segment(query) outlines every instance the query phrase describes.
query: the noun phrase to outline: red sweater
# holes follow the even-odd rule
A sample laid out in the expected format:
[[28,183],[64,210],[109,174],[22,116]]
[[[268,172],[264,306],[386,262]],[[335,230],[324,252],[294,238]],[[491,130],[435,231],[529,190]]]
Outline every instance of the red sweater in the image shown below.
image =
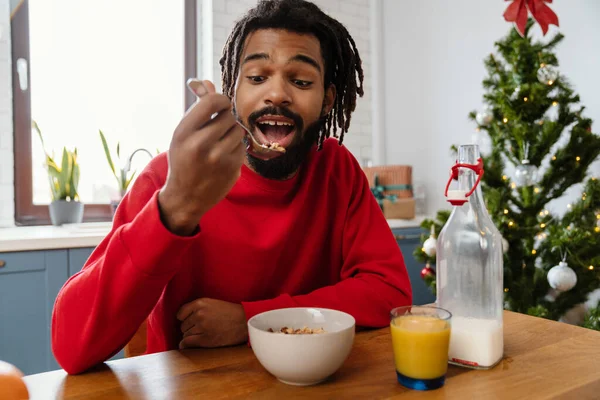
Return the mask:
[[277,181],[265,179],[244,166],[240,178],[228,195],[199,221],[200,230],[194,237],[180,237],[169,232],[160,221],[157,197],[159,189],[164,185],[168,168],[166,154],[156,157],[140,175],[117,209],[112,230],[94,251],[80,272],[70,278],[61,289],[54,306],[52,322],[52,346],[57,361],[69,374],[79,373],[110,358],[126,345],[144,320],[148,322],[147,353],[176,349],[182,336],[176,314],[183,304],[201,297],[213,298],[243,304],[247,319],[266,310],[302,306],[321,307],[342,310],[354,316],[359,327],[383,327],[389,323],[389,312],[394,307],[411,304],[412,298],[411,286],[401,252],[357,162],[348,150],[331,138],[325,142],[322,151],[313,150],[299,172],[291,180]]

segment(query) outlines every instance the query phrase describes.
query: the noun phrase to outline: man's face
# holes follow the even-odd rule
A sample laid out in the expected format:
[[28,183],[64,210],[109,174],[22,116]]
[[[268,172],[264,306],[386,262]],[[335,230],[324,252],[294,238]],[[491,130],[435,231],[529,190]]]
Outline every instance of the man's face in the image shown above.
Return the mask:
[[262,160],[248,153],[248,162],[253,169],[262,175],[274,179],[283,179],[293,174],[298,168],[314,144],[325,117],[332,107],[335,96],[334,86],[330,84],[326,91],[324,80],[325,67],[321,53],[319,40],[313,35],[307,35],[276,29],[262,29],[250,33],[246,39],[241,56],[234,98],[235,112],[240,121],[252,131],[256,139],[264,144],[277,143],[286,149],[286,153],[269,160]]

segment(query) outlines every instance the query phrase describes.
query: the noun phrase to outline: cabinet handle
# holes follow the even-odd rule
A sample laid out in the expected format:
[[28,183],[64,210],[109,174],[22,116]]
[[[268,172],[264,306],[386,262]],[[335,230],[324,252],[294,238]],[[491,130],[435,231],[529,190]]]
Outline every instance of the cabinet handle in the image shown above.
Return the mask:
[[419,239],[421,236],[417,234],[408,235],[396,234],[394,236],[397,241],[399,240],[414,239]]
[[0,260],[0,268],[5,267],[6,263],[4,260]]

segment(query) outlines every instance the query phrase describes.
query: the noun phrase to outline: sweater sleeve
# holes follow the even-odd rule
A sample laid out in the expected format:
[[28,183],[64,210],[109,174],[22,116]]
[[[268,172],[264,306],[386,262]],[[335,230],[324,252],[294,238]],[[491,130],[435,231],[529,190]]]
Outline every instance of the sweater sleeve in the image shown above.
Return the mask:
[[181,259],[186,253],[195,237],[181,237],[173,234],[165,228],[160,219],[158,204],[158,186],[152,168],[146,168],[123,199],[115,216],[112,230],[97,247],[86,262],[82,270],[70,278],[61,289],[54,304],[51,332],[52,348],[58,363],[70,374],[80,373],[110,358],[126,345],[154,307],[167,284],[175,274],[182,263]]
[[390,311],[395,307],[410,305],[412,301],[412,289],[402,254],[385,218],[370,190],[367,179],[357,162],[353,158],[351,169],[354,175],[352,197],[348,208],[343,235],[343,264],[340,271],[340,281],[336,284],[318,289],[310,293],[296,296],[284,294],[272,299],[242,303],[248,319],[257,314],[274,309],[294,307],[314,307],[329,308],[347,312],[355,318],[358,327],[383,327],[389,324]]

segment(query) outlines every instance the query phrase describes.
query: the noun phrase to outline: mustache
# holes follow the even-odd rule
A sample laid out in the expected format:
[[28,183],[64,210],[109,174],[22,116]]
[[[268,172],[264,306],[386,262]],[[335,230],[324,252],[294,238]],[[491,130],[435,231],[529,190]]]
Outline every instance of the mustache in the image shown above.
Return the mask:
[[303,132],[303,120],[301,116],[286,108],[271,106],[269,106],[253,112],[248,116],[248,123],[251,129],[255,128],[257,119],[263,116],[268,115],[278,115],[283,116],[290,119],[294,121],[296,132]]

